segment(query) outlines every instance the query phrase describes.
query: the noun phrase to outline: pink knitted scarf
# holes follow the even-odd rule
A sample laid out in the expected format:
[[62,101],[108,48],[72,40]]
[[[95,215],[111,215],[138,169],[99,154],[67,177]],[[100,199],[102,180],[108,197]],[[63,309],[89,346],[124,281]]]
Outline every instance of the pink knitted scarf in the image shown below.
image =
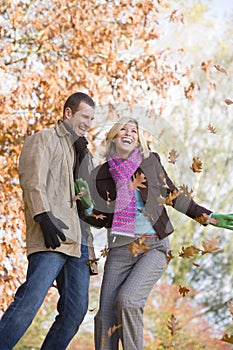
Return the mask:
[[130,187],[131,182],[131,177],[135,172],[140,165],[142,161],[142,157],[137,147],[127,159],[123,161],[116,153],[111,157],[108,158],[109,170],[116,185],[117,192],[116,199],[115,209],[113,219],[111,234],[129,236],[134,237],[135,226],[136,204],[136,200],[135,196],[134,189]]

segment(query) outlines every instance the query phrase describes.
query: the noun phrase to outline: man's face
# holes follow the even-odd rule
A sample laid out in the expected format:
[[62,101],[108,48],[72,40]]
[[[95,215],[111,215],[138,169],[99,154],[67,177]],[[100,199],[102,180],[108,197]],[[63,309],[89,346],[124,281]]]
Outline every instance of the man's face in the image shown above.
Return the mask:
[[81,102],[78,111],[74,114],[73,115],[70,109],[71,108],[67,108],[65,112],[66,122],[75,132],[78,136],[85,136],[86,133],[91,126],[91,123],[94,119],[94,108],[84,102]]

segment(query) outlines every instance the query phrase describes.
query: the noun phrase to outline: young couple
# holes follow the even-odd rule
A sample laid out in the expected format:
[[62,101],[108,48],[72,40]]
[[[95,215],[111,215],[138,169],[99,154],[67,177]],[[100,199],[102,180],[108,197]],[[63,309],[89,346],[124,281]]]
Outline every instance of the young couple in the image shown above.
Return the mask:
[[[0,350],[9,350],[18,342],[32,321],[51,285],[56,281],[60,297],[57,306],[58,314],[46,337],[41,349],[46,350],[65,349],[78,330],[87,310],[88,291],[90,271],[96,273],[96,266],[92,263],[90,270],[86,261],[95,261],[91,234],[87,222],[96,227],[107,227],[109,252],[106,260],[100,298],[100,306],[95,319],[95,350],[118,350],[120,340],[124,350],[143,350],[143,311],[147,297],[155,284],[163,274],[166,264],[166,253],[169,248],[168,236],[174,231],[164,206],[158,203],[159,196],[167,197],[176,192],[172,204],[174,208],[193,219],[205,216],[206,223],[233,230],[233,215],[214,214],[183,194],[179,193],[163,167],[158,154],[149,151],[137,122],[132,118],[118,120],[108,132],[107,139],[106,162],[93,170],[90,155],[87,149],[87,142],[84,136],[94,117],[94,101],[84,93],[75,93],[68,98],[64,106],[63,121],[58,121],[54,129],[47,129],[36,134],[26,140],[20,159],[19,166],[20,181],[23,191],[27,229],[27,250],[29,263],[26,282],[18,289],[13,302],[6,311],[0,323]],[[128,249],[133,242],[137,243],[143,235],[148,250],[135,255]],[[108,338],[108,333],[115,325],[118,329]],[[78,180],[75,187],[73,180]]]

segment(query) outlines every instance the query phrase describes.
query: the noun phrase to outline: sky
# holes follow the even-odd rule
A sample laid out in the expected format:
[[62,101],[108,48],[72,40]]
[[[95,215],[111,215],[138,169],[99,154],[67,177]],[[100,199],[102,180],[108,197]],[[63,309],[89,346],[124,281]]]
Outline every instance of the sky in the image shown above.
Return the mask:
[[208,6],[213,8],[213,11],[215,15],[223,18],[223,19],[233,13],[233,1],[231,0],[203,0],[204,3],[207,3]]

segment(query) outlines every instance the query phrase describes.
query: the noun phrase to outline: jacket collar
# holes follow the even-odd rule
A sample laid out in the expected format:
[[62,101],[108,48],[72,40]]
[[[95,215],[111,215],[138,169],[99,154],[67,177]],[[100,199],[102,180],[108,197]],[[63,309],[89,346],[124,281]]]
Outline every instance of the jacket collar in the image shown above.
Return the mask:
[[68,143],[69,147],[73,146],[74,142],[74,137],[72,133],[71,135],[70,129],[69,131],[62,120],[58,120],[55,125],[55,129],[58,136],[59,137],[66,137],[66,139]]

